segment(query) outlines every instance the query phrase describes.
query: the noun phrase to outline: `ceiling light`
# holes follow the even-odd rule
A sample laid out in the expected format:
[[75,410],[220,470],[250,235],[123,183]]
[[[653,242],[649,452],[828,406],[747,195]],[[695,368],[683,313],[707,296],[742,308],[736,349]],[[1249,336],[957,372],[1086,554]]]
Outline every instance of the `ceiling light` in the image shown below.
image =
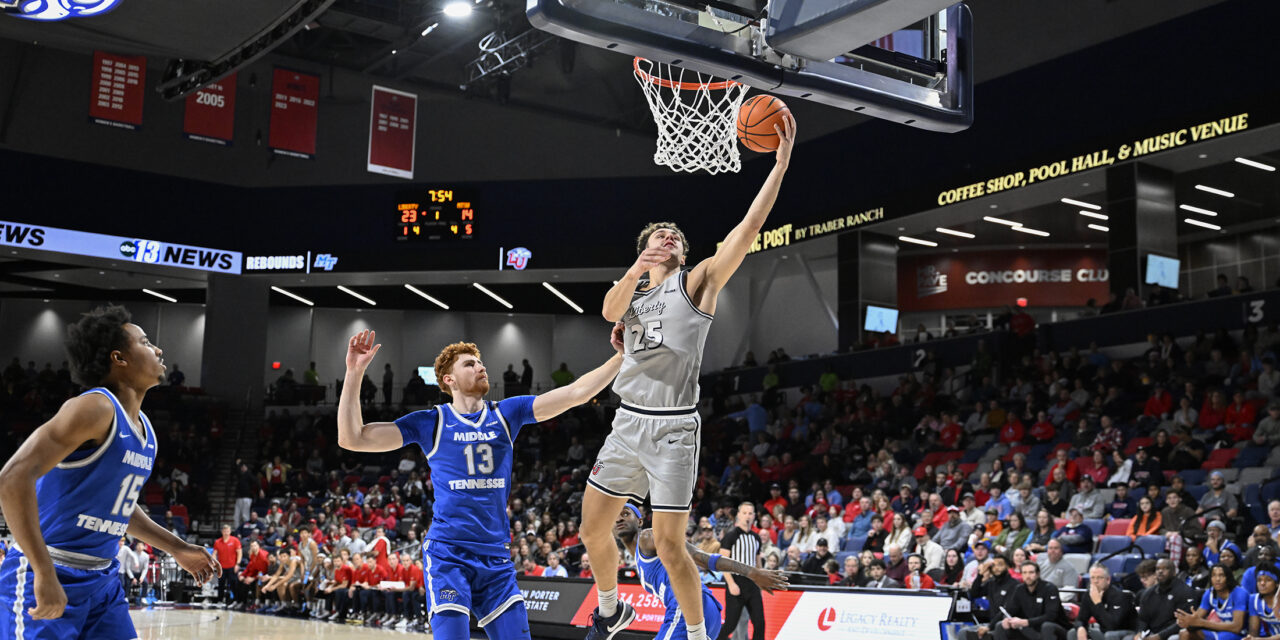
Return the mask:
[[915,238],[907,236],[899,236],[898,238],[900,241],[917,244],[925,246],[934,247],[938,246],[938,244],[934,242],[926,240],[920,239]]
[[994,223],[1005,225],[1012,227],[1018,227],[1022,226],[1022,223],[1015,222],[1008,220],[1000,218],[989,216],[984,216],[983,220]]
[[1195,189],[1224,197],[1230,198],[1234,197],[1234,193],[1212,187],[1196,184]]
[[310,306],[314,306],[314,302],[284,289],[273,285],[271,289],[276,292],[286,296]]
[[1181,204],[1178,208],[1191,212],[1209,216],[1218,216],[1217,212],[1185,204]]
[[542,285],[579,313],[584,313],[584,310],[570,299],[547,282],[543,281]]
[[513,305],[476,281],[473,286],[486,294],[503,305],[508,309],[513,309]]
[[1019,226],[1012,229],[1016,231],[1033,235],[1044,237],[1050,236],[1050,233],[1043,231],[1025,227]]
[[1213,230],[1221,230],[1220,226],[1192,218],[1186,218],[1183,222],[1197,226]]
[[936,231],[944,234],[971,239],[976,237],[974,234],[941,227],[937,227]]
[[1109,232],[1109,228],[1105,226],[1094,224],[1088,224],[1087,227],[1095,230],[1105,232]]
[[472,12],[472,7],[470,3],[464,0],[455,0],[444,6],[443,13],[447,16],[453,18],[460,18],[468,16]]
[[428,35],[436,29],[438,28],[439,24],[438,22],[430,25],[423,30],[420,35],[424,37]]
[[437,299],[431,296],[411,285],[406,283],[404,287],[419,296],[435,304],[445,310],[449,310],[449,306]]
[[1234,159],[1238,163],[1266,171],[1272,172],[1276,170],[1274,166],[1240,157]]
[[1071,205],[1088,209],[1097,210],[1101,210],[1101,206],[1069,198],[1063,197],[1061,202]]
[[337,288],[345,293],[363,301],[372,306],[376,306],[377,303],[373,300],[346,287],[338,284]]
[[162,294],[152,290],[143,288],[142,290],[143,292],[171,303],[176,303],[177,299],[167,295]]
[[1080,215],[1096,219],[1104,220],[1109,220],[1109,216],[1091,211],[1086,210],[1078,211]]

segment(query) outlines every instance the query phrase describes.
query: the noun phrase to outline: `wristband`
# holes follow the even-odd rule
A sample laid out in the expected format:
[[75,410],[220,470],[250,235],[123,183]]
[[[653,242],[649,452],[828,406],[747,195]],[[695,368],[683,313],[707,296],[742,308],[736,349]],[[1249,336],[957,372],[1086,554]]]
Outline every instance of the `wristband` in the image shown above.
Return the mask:
[[710,554],[708,561],[708,571],[716,571],[716,568],[720,555],[716,554]]

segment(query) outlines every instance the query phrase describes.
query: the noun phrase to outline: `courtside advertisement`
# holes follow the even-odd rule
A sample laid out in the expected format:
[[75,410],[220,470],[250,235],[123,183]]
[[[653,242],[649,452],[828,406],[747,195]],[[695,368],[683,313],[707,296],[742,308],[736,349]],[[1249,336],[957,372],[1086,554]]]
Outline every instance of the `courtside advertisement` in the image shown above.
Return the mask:
[[[804,590],[793,590],[762,594],[766,621],[765,640],[932,640],[940,638],[940,624],[949,618],[953,600],[944,594],[906,591],[894,592]],[[588,627],[591,613],[597,604],[596,588],[592,582],[564,579],[547,579],[522,576],[518,579],[532,622]],[[636,618],[627,631],[657,632],[666,614],[662,602],[636,584],[620,583],[618,597],[636,608]],[[717,600],[724,604],[724,588],[714,587],[712,591]]]

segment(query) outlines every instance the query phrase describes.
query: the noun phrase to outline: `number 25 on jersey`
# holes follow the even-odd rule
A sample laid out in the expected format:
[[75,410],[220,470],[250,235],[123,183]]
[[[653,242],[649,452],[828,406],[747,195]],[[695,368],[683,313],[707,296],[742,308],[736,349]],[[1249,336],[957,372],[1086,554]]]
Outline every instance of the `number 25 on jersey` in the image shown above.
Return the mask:
[[662,324],[661,320],[650,320],[643,326],[639,323],[632,324],[628,327],[628,331],[631,335],[633,340],[631,352],[639,352],[658,347],[662,345],[663,337],[661,332]]

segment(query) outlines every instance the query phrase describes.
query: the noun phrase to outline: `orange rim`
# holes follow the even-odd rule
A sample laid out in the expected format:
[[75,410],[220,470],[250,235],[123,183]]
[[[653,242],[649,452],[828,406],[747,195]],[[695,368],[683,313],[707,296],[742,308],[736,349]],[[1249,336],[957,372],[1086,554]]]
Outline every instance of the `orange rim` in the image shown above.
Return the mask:
[[685,90],[692,91],[701,89],[716,90],[724,90],[742,83],[730,80],[708,83],[686,82],[678,82],[654,76],[640,69],[639,64],[641,60],[649,61],[641,57],[634,57],[633,62],[633,67],[637,75],[642,79],[653,84],[674,90]]

